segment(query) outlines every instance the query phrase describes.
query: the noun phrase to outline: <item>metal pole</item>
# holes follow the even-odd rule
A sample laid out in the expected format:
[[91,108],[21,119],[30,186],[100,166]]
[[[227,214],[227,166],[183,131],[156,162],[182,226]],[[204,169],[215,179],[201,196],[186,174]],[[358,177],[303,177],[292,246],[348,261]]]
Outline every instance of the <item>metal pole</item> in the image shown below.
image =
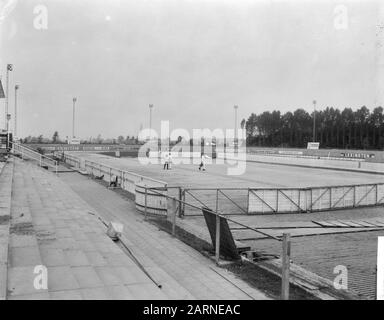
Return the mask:
[[315,121],[316,117],[316,100],[313,100],[314,109],[313,124],[313,142],[316,142],[316,119]]
[[145,185],[145,220],[147,220],[147,188]]
[[216,192],[216,210],[215,210],[217,214],[218,212],[218,203],[219,189],[217,189]]
[[181,201],[183,200],[182,197],[182,189],[183,188],[179,187],[179,201],[178,214],[180,218],[182,215],[182,205]]
[[[172,236],[175,237],[176,223],[176,215],[177,207],[176,210],[173,210],[173,207],[172,205],[172,211],[173,211],[172,218]],[[170,200],[176,204],[177,202],[175,199]],[[179,202],[178,203],[180,209],[181,205],[181,202]]]
[[6,86],[5,109],[5,126],[7,134],[7,150],[9,147],[9,119],[8,115],[9,95],[9,71],[12,71],[13,69],[13,65],[11,64],[7,64],[6,79]]
[[219,264],[220,254],[220,217],[217,213],[216,216],[216,229],[215,254],[215,259],[217,264]]
[[289,282],[290,260],[290,234],[288,233],[284,233],[283,236],[282,257],[282,280],[281,299],[284,300],[289,300]]
[[236,105],[234,106],[235,112],[235,128],[234,143],[235,151],[237,151],[238,147],[237,131],[237,112],[238,106]]
[[8,115],[8,103],[9,85],[9,65],[10,67],[9,63],[7,66],[6,75],[6,89],[5,106],[5,116],[4,120],[5,120],[4,126],[7,132],[7,136],[8,134],[8,119],[7,121]]
[[15,85],[15,103],[14,118],[15,118],[14,121],[14,139],[16,139],[17,135],[17,92],[19,88],[19,85]]
[[75,138],[75,104],[77,100],[77,99],[75,96],[73,99],[73,122],[72,133],[72,137]]
[[[149,127],[151,131],[152,128],[152,114],[153,104],[149,104],[150,116],[149,123]],[[151,132],[149,138],[151,139]]]
[[384,300],[384,267],[383,269],[384,261],[384,239],[383,235],[378,237],[377,248],[377,254],[376,275],[376,299],[379,300]]

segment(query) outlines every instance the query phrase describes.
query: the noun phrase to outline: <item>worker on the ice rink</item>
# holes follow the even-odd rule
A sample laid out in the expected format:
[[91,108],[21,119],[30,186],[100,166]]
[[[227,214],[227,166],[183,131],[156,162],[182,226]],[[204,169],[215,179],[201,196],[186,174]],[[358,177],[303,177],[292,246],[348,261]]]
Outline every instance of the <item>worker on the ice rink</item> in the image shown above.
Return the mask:
[[165,152],[164,155],[164,165],[163,170],[167,169],[168,171],[169,167],[169,156],[167,152]]
[[201,162],[199,166],[199,170],[201,170],[205,171],[206,169],[205,165],[206,161],[206,159],[210,158],[209,156],[203,153],[201,155]]

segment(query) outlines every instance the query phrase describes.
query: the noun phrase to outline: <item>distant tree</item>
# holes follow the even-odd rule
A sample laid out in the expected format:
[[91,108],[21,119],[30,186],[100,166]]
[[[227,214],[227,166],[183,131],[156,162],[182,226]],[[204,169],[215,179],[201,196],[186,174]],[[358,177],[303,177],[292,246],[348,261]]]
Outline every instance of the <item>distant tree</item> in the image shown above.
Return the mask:
[[246,121],[245,119],[242,119],[241,124],[240,124],[242,129],[246,128],[245,127]]
[[119,137],[118,135],[117,141],[119,144],[123,144],[125,141],[124,142],[124,137],[120,135]]
[[97,138],[96,139],[96,143],[100,144],[104,141],[103,140],[101,136],[101,134],[98,134]]
[[59,136],[58,131],[55,131],[52,138],[52,143],[58,143],[59,141]]
[[[372,112],[365,106],[363,106],[354,111],[350,108],[344,108],[342,111],[333,107],[327,107],[320,111],[316,111],[316,123],[315,140],[318,141],[323,148],[384,149],[384,111],[382,107],[375,107]],[[247,145],[251,146],[253,145],[273,147],[274,146],[305,147],[307,142],[312,141],[313,129],[313,121],[314,113],[310,114],[302,109],[298,109],[293,112],[287,112],[283,114],[275,110],[271,112],[267,111],[260,114],[252,113],[245,122],[245,126],[247,138]]]
[[41,133],[37,138],[37,143],[41,144],[42,142],[43,144],[43,136]]

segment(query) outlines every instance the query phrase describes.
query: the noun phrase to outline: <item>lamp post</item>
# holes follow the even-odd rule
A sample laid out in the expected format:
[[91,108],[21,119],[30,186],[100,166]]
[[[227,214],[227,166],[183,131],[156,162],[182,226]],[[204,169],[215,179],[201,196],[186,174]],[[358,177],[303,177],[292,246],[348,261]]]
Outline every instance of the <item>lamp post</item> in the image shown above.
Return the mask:
[[13,71],[13,65],[11,64],[7,64],[6,77],[6,88],[5,107],[5,128],[8,136],[9,132],[9,117],[8,112],[9,94],[9,72],[12,71]]
[[14,113],[15,111],[14,118],[15,118],[14,121],[14,137],[15,135],[14,139],[16,140],[17,136],[17,93],[19,89],[20,86],[19,85],[15,85],[15,102]]
[[72,133],[72,137],[75,138],[75,106],[77,99],[75,96],[73,99],[73,120]]
[[152,114],[153,104],[149,104],[150,117],[149,118],[149,124],[150,132],[149,139],[151,139],[151,135],[152,123]]
[[234,140],[235,152],[238,148],[238,144],[237,133],[237,114],[238,106],[236,105],[234,105],[235,115],[235,131]]
[[314,111],[313,122],[313,142],[316,142],[316,100],[313,100]]

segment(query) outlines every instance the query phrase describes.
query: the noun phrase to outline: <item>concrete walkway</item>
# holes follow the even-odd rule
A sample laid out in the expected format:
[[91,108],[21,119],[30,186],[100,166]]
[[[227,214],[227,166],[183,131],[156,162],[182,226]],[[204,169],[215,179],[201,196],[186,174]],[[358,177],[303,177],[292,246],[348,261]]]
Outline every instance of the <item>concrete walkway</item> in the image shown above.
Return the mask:
[[[92,209],[77,196],[70,188],[63,183],[52,173],[15,158],[15,165],[13,177],[11,213],[9,241],[9,253],[7,283],[7,299],[164,299],[168,298],[120,248],[106,235],[106,228],[98,218],[92,213]],[[34,268],[40,265],[46,266],[48,273],[48,287],[45,289],[34,286],[40,270]]]
[[[9,238],[7,266],[7,299],[268,299],[265,295],[251,287],[241,280],[217,267],[214,263],[190,247],[143,220],[142,216],[136,212],[133,203],[125,200],[115,193],[77,173],[61,173],[59,178],[54,174],[27,162],[15,159],[12,188],[11,217],[9,225]],[[156,281],[163,286],[160,290],[129,255],[106,235],[106,228],[99,217],[105,221],[116,220],[124,223],[124,241],[130,250]],[[39,265],[46,266],[48,271],[48,289],[36,289],[34,283],[38,274],[35,268]]]
[[11,162],[5,163],[0,161],[0,300],[6,299],[7,291],[7,268],[8,258],[9,236],[10,215],[11,199],[11,191],[13,172],[13,163]]

